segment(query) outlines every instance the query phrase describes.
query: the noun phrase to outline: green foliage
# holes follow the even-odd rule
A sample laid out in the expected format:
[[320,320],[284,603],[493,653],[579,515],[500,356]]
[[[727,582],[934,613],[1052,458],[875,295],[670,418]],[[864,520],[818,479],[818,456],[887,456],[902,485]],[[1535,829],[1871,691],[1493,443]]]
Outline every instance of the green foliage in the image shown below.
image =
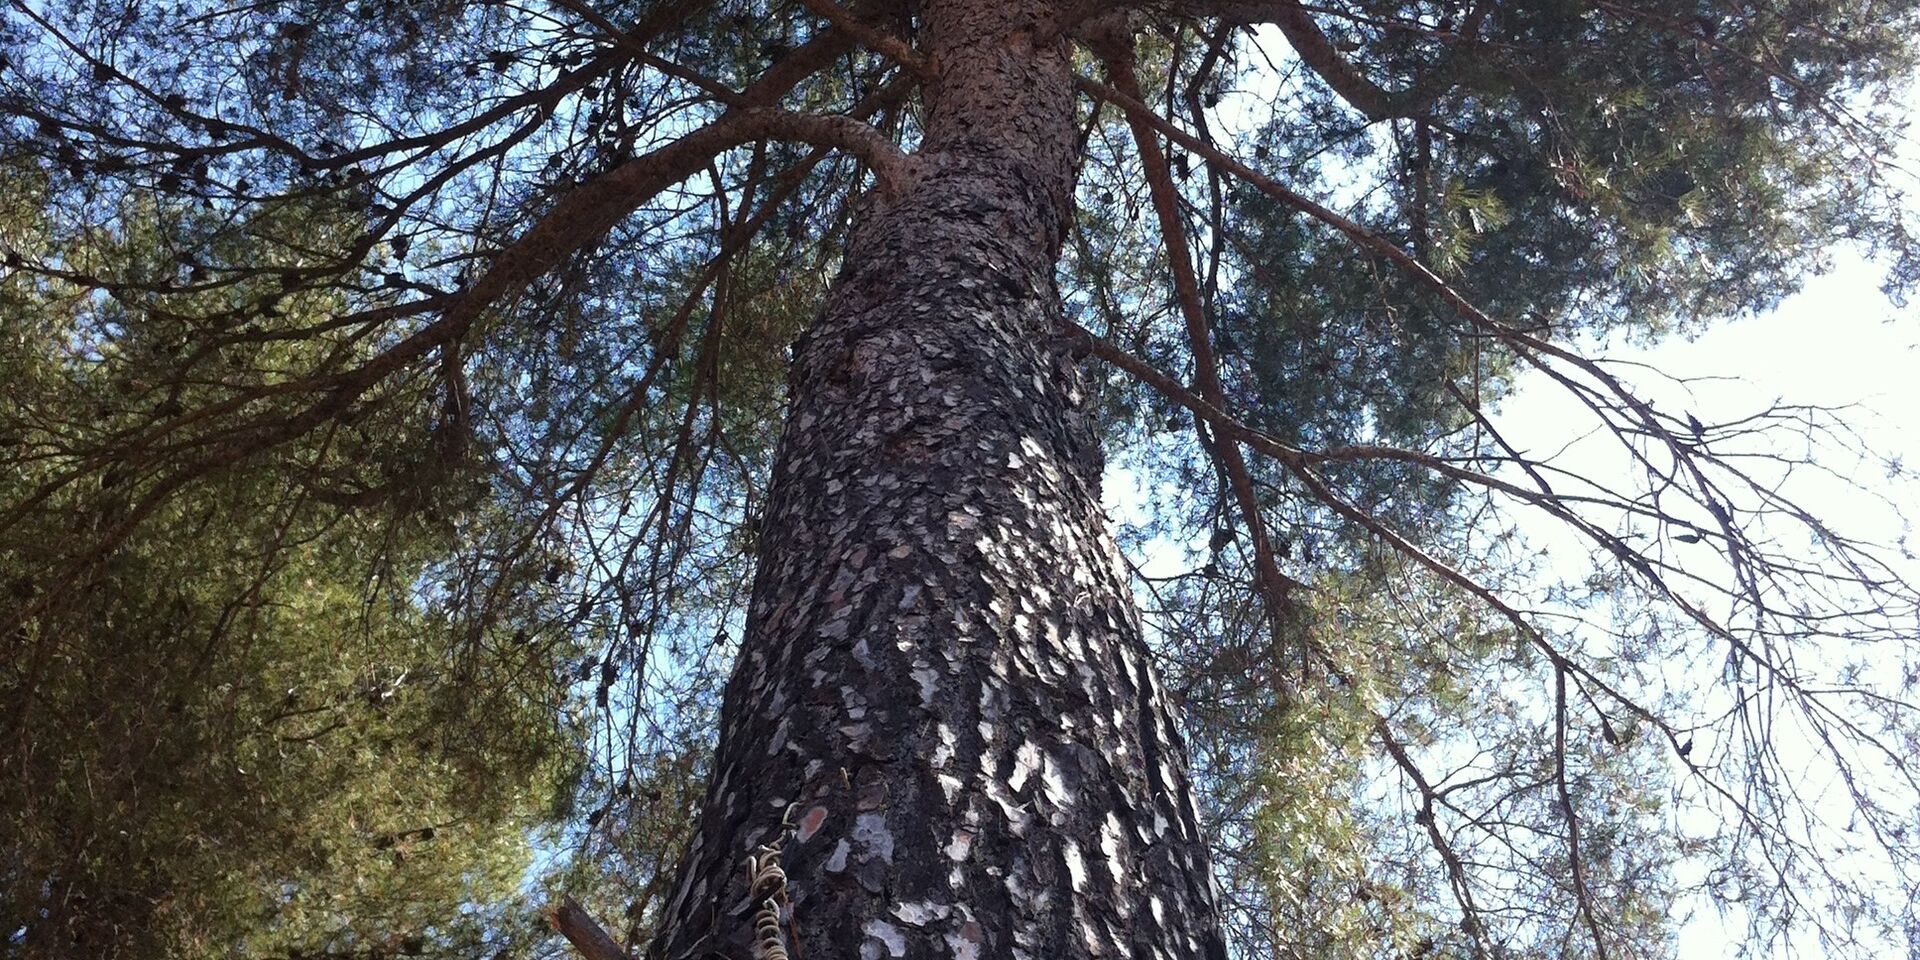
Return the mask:
[[[0,917],[21,954],[481,953],[542,937],[527,899],[570,890],[633,944],[649,936],[701,790],[706,743],[747,593],[792,344],[820,308],[868,178],[853,158],[773,140],[740,146],[529,267],[515,246],[595,178],[725,114],[731,97],[831,33],[794,2],[268,0],[184,3],[13,5],[0,23],[0,527],[0,587],[20,614],[1,643]],[[1644,463],[1651,492],[1591,491],[1559,519],[1598,537],[1576,582],[1537,591],[1544,563],[1513,535],[1515,505],[1478,480],[1522,481],[1533,462],[1503,448],[1487,421],[1522,370],[1585,376],[1562,352],[1600,336],[1647,340],[1770,307],[1849,243],[1885,256],[1896,293],[1920,277],[1891,163],[1898,135],[1892,91],[1913,69],[1920,16],[1913,2],[1350,2],[1300,6],[1385,106],[1362,104],[1267,33],[1228,28],[1199,2],[1140,6],[1139,75],[1161,114],[1418,260],[1506,330],[1475,322],[1430,283],[1194,152],[1173,150],[1174,174],[1227,410],[1273,441],[1325,456],[1312,470],[1253,455],[1248,481],[1289,597],[1256,590],[1254,541],[1208,427],[1138,380],[1089,365],[1107,449],[1147,490],[1147,521],[1124,533],[1155,637],[1187,712],[1238,948],[1250,957],[1638,956],[1668,953],[1681,896],[1750,906],[1758,944],[1826,906],[1849,921],[1833,942],[1870,950],[1914,910],[1825,858],[1835,832],[1777,833],[1798,775],[1769,752],[1770,703],[1830,715],[1797,681],[1840,640],[1888,650],[1911,591],[1820,530],[1790,552],[1726,472],[1715,434],[1581,378],[1571,382]],[[1200,379],[1135,147],[1116,109],[1086,99],[1078,209],[1058,279],[1070,317],[1186,384]],[[852,44],[824,49],[778,104],[859,119],[911,150],[930,99],[887,58]],[[1717,596],[1756,627],[1675,613],[1683,571],[1659,547],[1674,531],[1748,560],[1749,582]],[[1914,740],[1911,714],[1872,707],[1835,764]],[[1700,781],[1753,801],[1697,830],[1681,823],[1681,795]],[[872,28],[916,40],[916,4],[847,3]],[[1871,797],[1851,812],[1885,837],[1912,810]],[[1695,758],[1680,752],[1687,711],[1712,709]],[[525,268],[464,313],[477,282]],[[1895,837],[1881,851],[1911,869],[1920,853]],[[1081,73],[1105,70],[1083,43]]]
[[[406,486],[408,510],[387,517],[357,515],[318,499],[363,470],[403,471],[431,425],[370,419],[335,437],[284,451],[274,463],[200,479],[184,494],[155,503],[141,462],[123,463],[84,484],[48,485],[105,443],[208,400],[208,391],[171,367],[179,352],[207,343],[206,319],[250,291],[180,296],[134,308],[92,297],[72,285],[16,273],[0,284],[5,405],[0,430],[16,468],[0,476],[0,502],[17,511],[0,544],[0,582],[24,618],[8,641],[0,682],[10,749],[0,761],[0,905],[10,956],[175,957],[363,952],[468,955],[498,933],[498,912],[514,901],[570,763],[552,670],[537,657],[504,658],[476,648],[445,610],[419,591],[425,562],[450,548],[464,504]],[[197,361],[239,381],[270,382],[319,344],[239,333]],[[135,199],[122,234],[60,251],[67,262],[141,263],[168,215],[164,207]],[[255,334],[296,329],[325,314],[323,305],[295,299],[275,322],[252,321]],[[7,212],[7,238],[18,250],[40,230],[26,202]],[[299,217],[309,234],[326,229],[318,213]]]
[[[1551,627],[1536,642],[1433,568],[1382,561],[1384,529],[1498,596],[1529,595],[1552,569],[1517,545],[1502,498],[1418,459],[1431,456],[1522,481],[1538,466],[1560,492],[1583,479],[1504,448],[1485,422],[1519,371],[1568,368],[1525,338],[1576,348],[1589,338],[1647,340],[1772,307],[1846,243],[1882,255],[1896,296],[1911,290],[1917,261],[1893,159],[1902,123],[1894,93],[1914,67],[1915,7],[1844,2],[1783,4],[1361,3],[1305,6],[1337,56],[1376,89],[1387,108],[1350,100],[1270,34],[1260,46],[1201,24],[1143,42],[1143,88],[1168,91],[1160,107],[1234,156],[1410,253],[1514,336],[1474,323],[1422,281],[1266,191],[1176,154],[1174,168],[1229,408],[1273,439],[1314,453],[1389,448],[1409,455],[1336,457],[1315,468],[1316,490],[1294,468],[1256,459],[1252,476],[1282,572],[1304,584],[1276,615],[1244,589],[1255,577],[1253,552],[1226,479],[1180,409],[1122,374],[1101,385],[1111,444],[1148,493],[1147,521],[1129,535],[1137,556],[1159,559],[1185,545],[1190,570],[1145,578],[1149,614],[1182,678],[1202,779],[1220,819],[1232,917],[1251,956],[1658,955],[1667,949],[1677,904],[1693,892],[1747,909],[1755,944],[1772,942],[1810,900],[1796,886],[1831,886],[1847,923],[1819,927],[1829,948],[1898,939],[1912,919],[1897,873],[1879,895],[1857,894],[1880,880],[1811,867],[1759,840],[1771,815],[1728,812],[1703,836],[1675,801],[1711,775],[1685,762],[1694,742],[1623,706],[1660,716],[1730,700],[1714,728],[1735,757],[1720,768],[1766,811],[1793,807],[1794,779],[1734,728],[1775,723],[1749,686],[1675,682],[1657,666],[1726,657],[1694,622],[1652,613],[1672,595],[1636,554],[1649,529],[1605,511],[1565,513],[1626,537],[1594,551],[1591,581],[1547,593],[1548,609],[1615,624]],[[1119,117],[1093,124],[1066,289],[1080,323],[1185,380],[1194,365],[1135,160]],[[1757,627],[1755,645],[1826,663],[1870,622]],[[1674,486],[1657,423],[1611,427],[1653,441],[1643,507]],[[1912,741],[1912,717],[1855,727],[1868,754]],[[1849,609],[1897,619],[1910,609],[1912,590],[1889,571],[1886,592]],[[1458,784],[1423,822],[1414,770]],[[1470,910],[1439,853],[1444,842],[1469,866],[1480,901]],[[1759,530],[1724,488],[1701,513]],[[1580,665],[1564,716],[1552,708],[1564,662]],[[1574,377],[1567,385],[1608,410],[1607,384]],[[1874,801],[1859,816],[1892,824],[1912,810]],[[1782,603],[1763,589],[1728,591],[1735,607]],[[1700,443],[1704,428],[1674,417],[1674,441]],[[1568,850],[1582,861],[1588,903],[1579,908]],[[1470,929],[1475,916],[1504,915],[1499,931]],[[1725,879],[1698,885],[1701,862]]]

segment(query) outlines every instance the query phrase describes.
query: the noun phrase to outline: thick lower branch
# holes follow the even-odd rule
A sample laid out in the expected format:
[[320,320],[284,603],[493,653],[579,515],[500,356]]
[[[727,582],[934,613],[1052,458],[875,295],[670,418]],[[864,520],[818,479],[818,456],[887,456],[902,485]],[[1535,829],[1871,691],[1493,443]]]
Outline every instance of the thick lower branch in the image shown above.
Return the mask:
[[1324,81],[1343,100],[1373,121],[1417,115],[1407,96],[1390,91],[1373,81],[1341,53],[1309,13],[1293,0],[1266,0],[1262,2],[1218,2],[1201,4],[1226,20],[1243,23],[1271,23],[1279,29],[1305,65]]
[[547,914],[548,923],[572,944],[585,960],[630,960],[629,954],[571,897],[566,897]]

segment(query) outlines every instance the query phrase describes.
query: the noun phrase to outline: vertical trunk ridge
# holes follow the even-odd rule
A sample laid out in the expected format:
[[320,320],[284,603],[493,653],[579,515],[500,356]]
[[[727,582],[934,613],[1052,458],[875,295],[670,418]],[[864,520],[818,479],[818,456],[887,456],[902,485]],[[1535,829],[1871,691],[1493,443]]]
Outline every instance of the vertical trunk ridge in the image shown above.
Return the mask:
[[1064,46],[1038,48],[1052,4],[990,0],[929,0],[922,6],[939,75],[912,183],[871,207],[858,228],[824,312],[795,348],[787,429],[780,446],[743,650],[726,691],[713,784],[653,955],[664,959],[755,956],[755,918],[767,897],[751,892],[746,858],[778,843],[799,959],[832,960],[1133,957],[1166,960],[1221,957],[1209,870],[1179,743],[1099,506],[1099,456],[1080,406],[1078,372],[1060,347],[1055,262],[1071,207],[1075,142],[1072,77]]

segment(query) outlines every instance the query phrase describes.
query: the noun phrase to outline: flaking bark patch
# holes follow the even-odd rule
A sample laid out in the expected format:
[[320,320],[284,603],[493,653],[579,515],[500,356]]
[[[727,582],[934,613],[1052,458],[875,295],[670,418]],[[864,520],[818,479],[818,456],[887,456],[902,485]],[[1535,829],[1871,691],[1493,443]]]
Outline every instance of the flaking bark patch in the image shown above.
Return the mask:
[[1072,83],[1063,47],[1035,51],[1024,37],[1052,13],[1044,3],[932,0],[923,5],[940,74],[914,176],[860,222],[825,310],[795,346],[788,425],[779,448],[747,633],[726,695],[712,786],[654,957],[751,956],[743,857],[797,803],[795,841],[783,853],[801,956],[883,958],[1200,958],[1220,955],[1206,856],[1178,741],[1099,507],[1097,448],[1081,410],[1077,367],[1059,344],[1060,306],[1051,276],[1068,215],[1073,173]]

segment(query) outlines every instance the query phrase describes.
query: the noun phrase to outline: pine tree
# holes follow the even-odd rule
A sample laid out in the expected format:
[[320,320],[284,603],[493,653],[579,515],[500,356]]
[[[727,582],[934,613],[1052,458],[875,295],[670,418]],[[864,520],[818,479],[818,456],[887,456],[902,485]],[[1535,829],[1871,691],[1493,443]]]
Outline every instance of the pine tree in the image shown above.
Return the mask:
[[[193,523],[195,506],[236,496],[245,513],[323,503],[346,526],[410,521],[434,530],[374,594],[442,615],[444,670],[482,665],[444,723],[461,737],[495,738],[493,701],[565,684],[592,728],[563,932],[588,954],[859,957],[1636,956],[1663,954],[1688,891],[1744,905],[1756,944],[1816,934],[1835,950],[1874,951],[1913,930],[1914,677],[1869,668],[1909,644],[1917,594],[1887,549],[1831,530],[1741,455],[1751,428],[1846,425],[1827,410],[1780,407],[1732,424],[1645,402],[1617,368],[1578,351],[1597,336],[1680,333],[1776,303],[1845,241],[1886,256],[1896,293],[1920,276],[1894,180],[1891,93],[1911,68],[1920,14],[1911,3],[1659,4],[988,0],[732,2],[278,0],[237,7],[186,0],[162,6],[12,7],[0,45],[0,147],[46,216],[5,236],[9,290],[36,304],[74,291],[71,322],[18,346],[19,365],[61,368],[86,402],[21,400],[2,454],[25,471],[0,508],[17,583],[8,742],[28,743],[58,685],[77,682],[56,637],[90,607],[80,589],[163,544],[259,537],[244,515]],[[1638,466],[1637,487],[1577,475],[1506,442],[1490,412],[1523,369],[1564,384]],[[1528,511],[1561,521],[1593,554],[1592,573],[1531,610],[1510,518]],[[1109,457],[1180,493],[1117,545],[1100,497]],[[1772,731],[1782,722],[1810,730],[1846,802],[1815,799]],[[1198,566],[1167,581],[1130,576],[1116,550],[1146,539],[1191,545]],[[1662,800],[1700,793],[1716,819],[1704,834]]]
[[[15,510],[0,560],[10,606],[34,610],[11,634],[1,682],[13,745],[0,759],[1,923],[9,934],[7,955],[118,957],[470,952],[500,933],[530,861],[529,833],[547,829],[575,762],[559,705],[565,692],[531,650],[511,660],[466,654],[435,603],[410,593],[427,562],[444,554],[456,533],[428,504],[382,516],[355,514],[287,481],[324,477],[361,445],[408,432],[410,425],[375,416],[352,426],[354,438],[288,445],[273,463],[206,479],[157,507],[116,549],[70,561],[129,510],[132,463],[117,463],[83,484],[59,484],[59,456],[22,456],[0,480],[0,499]],[[91,303],[84,285],[16,271],[0,288],[4,304],[0,430],[19,451],[108,442],[156,402],[184,409],[210,401],[209,385],[148,378],[201,330],[160,308],[136,319],[114,302]],[[8,239],[42,257],[128,263],[150,255],[168,203],[129,205],[116,238],[54,250],[36,197],[45,181],[13,169]],[[298,359],[315,345],[264,339],[217,347],[220,368],[243,378]],[[307,300],[264,328],[283,332],[326,316],[326,300]],[[177,308],[215,309],[218,297],[182,293],[167,302]],[[446,510],[462,496],[457,476],[443,481],[433,503]],[[326,218],[293,212],[305,230],[324,231]]]

